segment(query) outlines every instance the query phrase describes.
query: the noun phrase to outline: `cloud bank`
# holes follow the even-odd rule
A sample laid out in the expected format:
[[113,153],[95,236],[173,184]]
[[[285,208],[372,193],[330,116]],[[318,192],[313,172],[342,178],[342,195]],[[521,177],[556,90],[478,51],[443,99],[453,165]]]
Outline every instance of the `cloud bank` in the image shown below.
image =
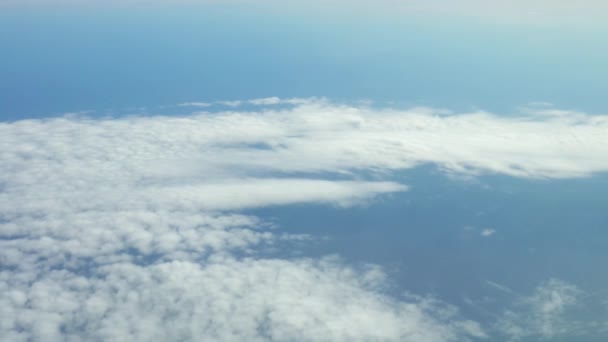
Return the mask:
[[506,118],[488,113],[455,114],[430,108],[396,110],[334,104],[324,100],[284,100],[274,98],[246,101],[256,109],[246,110],[235,105],[230,111],[192,113],[181,117],[162,116],[103,118],[75,116],[0,124],[0,317],[0,339],[13,341],[108,340],[125,341],[140,340],[329,340],[460,341],[487,336],[479,324],[462,317],[455,308],[431,298],[412,296],[397,298],[386,295],[390,282],[379,267],[368,265],[348,265],[338,258],[278,258],[269,251],[278,246],[291,246],[316,237],[288,234],[256,217],[240,212],[247,208],[308,203],[342,206],[359,205],[384,194],[407,190],[407,186],[390,180],[390,173],[432,163],[445,173],[472,176],[495,174],[531,178],[562,178],[586,176],[608,170],[607,118],[580,113],[547,111]]

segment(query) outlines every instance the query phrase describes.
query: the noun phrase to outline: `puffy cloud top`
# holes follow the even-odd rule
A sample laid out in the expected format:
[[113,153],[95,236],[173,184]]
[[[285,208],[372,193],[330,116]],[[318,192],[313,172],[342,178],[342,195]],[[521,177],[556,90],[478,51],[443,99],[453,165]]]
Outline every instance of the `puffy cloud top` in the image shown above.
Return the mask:
[[[459,341],[487,335],[479,324],[462,318],[453,307],[425,297],[394,298],[385,293],[386,279],[382,269],[372,265],[348,266],[338,258],[309,259],[268,257],[263,252],[277,245],[305,241],[314,237],[282,233],[261,219],[239,213],[244,208],[301,203],[320,203],[343,206],[355,205],[385,193],[407,190],[407,186],[388,180],[366,180],[361,171],[384,175],[431,162],[447,173],[474,176],[491,173],[530,178],[556,178],[581,177],[608,170],[608,118],[571,112],[539,111],[510,118],[481,112],[458,114],[427,108],[395,110],[333,104],[323,100],[269,98],[243,102],[258,108],[253,111],[239,110],[236,103],[231,111],[196,113],[180,117],[156,116],[106,119],[74,116],[0,124],[0,294],[0,340],[218,340],[332,340]],[[554,313],[573,298],[565,284],[548,308]],[[529,301],[535,304],[545,297],[544,291]],[[539,320],[549,322],[540,313]]]

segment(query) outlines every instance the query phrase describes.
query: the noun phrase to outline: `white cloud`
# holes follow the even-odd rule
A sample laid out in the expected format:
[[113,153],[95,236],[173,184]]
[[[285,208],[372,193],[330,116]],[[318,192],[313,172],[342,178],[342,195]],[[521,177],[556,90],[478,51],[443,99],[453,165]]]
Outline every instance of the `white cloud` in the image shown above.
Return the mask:
[[329,164],[313,167],[317,161],[302,153],[301,169],[283,164],[290,160],[278,155],[276,162],[255,160],[259,151],[272,151],[274,140],[289,139],[300,122],[281,119],[285,113],[273,112],[268,115],[233,112],[206,116],[129,118],[96,120],[73,116],[59,119],[31,120],[0,124],[0,264],[0,331],[0,340],[196,340],[333,340],[458,341],[485,334],[477,323],[461,318],[453,308],[430,299],[413,297],[407,300],[390,297],[384,293],[385,276],[377,266],[354,268],[334,259],[278,259],[267,256],[275,246],[315,237],[286,234],[255,217],[233,213],[243,208],[300,203],[321,203],[344,206],[360,203],[380,194],[406,190],[406,186],[389,181],[329,180],[316,170],[331,173],[342,171]]
[[566,313],[579,302],[582,291],[573,285],[557,279],[551,279],[537,287],[532,295],[525,297],[521,297],[516,301],[513,309],[505,312],[504,316],[499,323],[499,329],[512,340],[518,340],[525,337],[550,338],[557,336],[570,336],[581,333],[587,334],[593,330],[578,331],[578,328],[585,325],[567,318]]
[[495,234],[496,232],[496,230],[495,229],[487,228],[481,231],[480,235],[484,237],[489,237]]
[[[485,335],[480,326],[459,316],[453,308],[427,298],[398,299],[385,295],[383,271],[370,265],[359,270],[338,260],[276,259],[264,254],[276,245],[315,238],[286,234],[255,217],[237,214],[239,209],[310,202],[349,207],[383,194],[407,190],[407,186],[389,181],[365,181],[358,171],[365,170],[384,175],[432,162],[445,172],[470,175],[497,173],[518,177],[564,178],[585,176],[608,170],[607,118],[580,114],[501,117],[487,113],[452,114],[429,108],[398,111],[333,104],[325,100],[278,100],[293,105],[289,108],[262,108],[256,112],[225,112],[174,117],[159,116],[100,119],[72,116],[58,119],[30,120],[0,124],[0,265],[0,317],[0,340],[43,339],[173,340],[186,339],[227,340],[331,340],[460,341]],[[570,302],[562,295],[545,310],[552,314]],[[550,331],[555,325],[543,315],[537,317]]]
[[[353,169],[403,169],[426,163],[435,163],[447,172],[470,175],[486,173],[500,173],[520,177],[545,178],[564,178],[585,176],[608,170],[608,160],[603,157],[608,151],[606,133],[608,126],[606,117],[570,111],[551,111],[561,115],[548,115],[547,110],[531,111],[517,117],[503,117],[483,112],[446,115],[444,111],[426,108],[398,111],[336,105],[322,101],[309,101],[294,108],[279,110],[266,109],[263,113],[230,113],[213,117],[192,117],[179,124],[175,122],[167,123],[178,131],[193,131],[187,125],[194,127],[216,127],[216,131],[207,133],[215,137],[225,131],[208,154],[201,152],[197,157],[214,165],[238,165],[242,167],[281,172],[348,172]],[[253,150],[248,148],[256,144],[267,148]]]
[[212,103],[204,102],[185,102],[180,104],[177,106],[186,107],[208,107],[212,106]]
[[539,284],[529,293],[520,293],[505,285],[486,280],[485,284],[490,288],[498,292],[507,305],[496,306],[496,297],[488,297],[475,301],[467,298],[467,304],[477,311],[496,318],[495,324],[487,327],[489,333],[495,340],[506,341],[532,341],[549,340],[580,341],[595,340],[608,332],[608,323],[605,319],[605,309],[598,300],[598,295],[604,295],[606,291],[599,291],[592,293],[586,293],[577,286],[563,280],[553,278]]
[[52,271],[24,287],[17,287],[14,280],[0,281],[4,293],[2,306],[6,338],[16,341],[21,337],[32,337],[51,341],[74,337],[86,340],[140,341],[195,340],[240,341],[282,340],[331,341],[367,340],[430,341],[460,340],[468,335],[483,335],[477,325],[467,321],[452,321],[450,309],[425,299],[397,303],[372,289],[382,281],[377,270],[355,271],[331,260],[239,260],[224,258],[203,264],[183,261],[167,262],[144,267],[128,263],[117,263],[99,268],[94,276],[84,277],[61,271]]
[[264,98],[259,98],[242,101],[240,100],[229,100],[210,102],[184,102],[176,105],[180,107],[210,107],[216,105],[231,107],[238,107],[247,104],[257,106],[287,105],[301,105],[325,102],[325,98],[290,98],[282,99],[278,97],[268,97]]
[[267,98],[261,98],[249,100],[248,99],[247,103],[259,106],[278,105],[303,105],[307,104],[322,103],[327,101],[323,98],[314,98],[316,97],[308,98],[292,98],[282,99],[278,97],[269,97]]
[[232,101],[219,101],[215,102],[215,103],[226,106],[231,107],[236,107],[240,106],[243,102],[242,101],[234,100]]
[[506,286],[492,281],[486,280],[486,282],[485,283],[493,288],[502,292],[510,295],[514,295],[515,294],[513,290]]
[[250,103],[254,105],[272,105],[279,104],[282,102],[280,98],[276,97],[269,97],[267,98],[263,98],[255,99],[248,101]]

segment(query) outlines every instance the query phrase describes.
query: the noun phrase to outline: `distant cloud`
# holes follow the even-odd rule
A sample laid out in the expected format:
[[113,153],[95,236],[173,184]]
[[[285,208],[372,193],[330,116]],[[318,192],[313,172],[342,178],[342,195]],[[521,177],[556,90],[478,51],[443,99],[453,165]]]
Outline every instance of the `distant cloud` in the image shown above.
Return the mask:
[[484,237],[489,237],[495,234],[496,232],[496,230],[495,229],[487,228],[488,229],[483,229],[480,234]]
[[[608,128],[608,119],[604,116],[593,116],[573,111],[528,109],[523,113],[508,118],[485,112],[455,114],[431,108],[416,108],[409,110],[386,110],[333,104],[322,99],[282,99],[250,100],[257,103],[296,103],[292,108],[265,108],[263,113],[240,115],[233,113],[213,117],[217,124],[229,126],[231,120],[236,121],[222,138],[222,143],[213,145],[214,150],[210,156],[199,155],[207,161],[227,165],[237,160],[241,166],[287,172],[295,171],[316,172],[323,171],[346,172],[350,169],[364,168],[393,170],[408,168],[426,163],[434,163],[447,172],[474,176],[485,173],[500,173],[518,177],[539,178],[561,178],[580,177],[608,170],[608,160],[602,157],[608,152],[608,140],[605,133]],[[208,117],[193,117],[189,119],[192,128]],[[166,121],[177,130],[189,130],[175,121]],[[269,147],[265,149],[248,149],[256,144]]]
[[500,293],[510,304],[499,313],[495,315],[492,308],[484,308],[487,303],[482,300],[476,302],[469,300],[468,304],[479,311],[489,313],[498,317],[494,325],[488,328],[489,333],[495,340],[506,341],[556,340],[583,341],[594,339],[598,336],[604,336],[608,331],[608,323],[600,312],[605,312],[605,308],[601,308],[601,304],[597,304],[598,295],[605,295],[606,291],[600,291],[590,294],[585,292],[577,286],[564,280],[553,278],[541,283],[529,293],[519,293],[505,285],[487,280],[486,285]]
[[269,97],[265,98],[254,99],[247,101],[247,103],[260,106],[269,105],[281,105],[279,104],[288,105],[300,105],[318,103],[327,101],[323,98],[314,98],[316,97],[308,98],[291,98],[283,99],[276,97]]
[[281,103],[281,99],[277,97],[271,97],[267,98],[263,98],[251,100],[248,102],[255,105],[272,105]]
[[238,101],[234,100],[236,101],[218,101],[215,103],[222,105],[230,107],[236,107],[240,106],[243,102],[242,101]]
[[323,98],[290,98],[282,99],[278,97],[268,97],[266,98],[260,98],[247,100],[243,101],[239,100],[229,100],[209,102],[186,102],[178,104],[179,107],[211,107],[215,105],[231,107],[238,107],[244,105],[264,106],[281,105],[301,105],[313,103],[319,103],[325,101]]
[[537,287],[533,295],[518,298],[512,310],[506,311],[503,318],[499,323],[500,328],[511,340],[518,340],[525,337],[548,338],[559,336],[569,336],[590,333],[578,330],[581,328],[585,329],[584,325],[567,318],[568,310],[577,304],[583,292],[574,285],[557,279],[551,279]]
[[186,107],[208,107],[212,106],[212,103],[204,102],[187,102],[179,104],[179,106]]
[[488,285],[492,287],[493,288],[510,295],[514,295],[515,293],[511,289],[504,285],[491,281],[487,280],[486,283],[486,285]]

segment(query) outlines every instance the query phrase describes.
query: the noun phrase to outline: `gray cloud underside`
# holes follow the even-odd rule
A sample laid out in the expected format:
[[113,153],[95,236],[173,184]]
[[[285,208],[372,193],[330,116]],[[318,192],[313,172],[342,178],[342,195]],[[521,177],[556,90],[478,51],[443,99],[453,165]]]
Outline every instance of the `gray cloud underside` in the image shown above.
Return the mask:
[[[287,109],[272,109],[279,99],[257,101],[260,110],[194,114],[183,117],[158,116],[105,119],[71,117],[0,124],[0,317],[0,340],[201,340],[336,340],[457,341],[486,336],[479,324],[463,319],[453,307],[425,297],[393,298],[384,294],[388,281],[378,266],[352,267],[337,259],[281,259],[264,257],[262,252],[278,245],[306,241],[315,237],[286,234],[258,218],[237,213],[245,208],[302,203],[320,203],[342,206],[357,205],[385,193],[407,190],[407,186],[389,181],[362,181],[358,171],[370,171],[380,176],[426,163],[434,163],[447,173],[472,176],[494,172],[516,177],[549,178],[581,177],[608,170],[608,120],[603,117],[559,111],[535,112],[523,117],[504,118],[487,113],[450,115],[430,108],[400,111],[338,105],[316,100],[292,101]],[[504,326],[516,332],[517,322],[505,320]]]

